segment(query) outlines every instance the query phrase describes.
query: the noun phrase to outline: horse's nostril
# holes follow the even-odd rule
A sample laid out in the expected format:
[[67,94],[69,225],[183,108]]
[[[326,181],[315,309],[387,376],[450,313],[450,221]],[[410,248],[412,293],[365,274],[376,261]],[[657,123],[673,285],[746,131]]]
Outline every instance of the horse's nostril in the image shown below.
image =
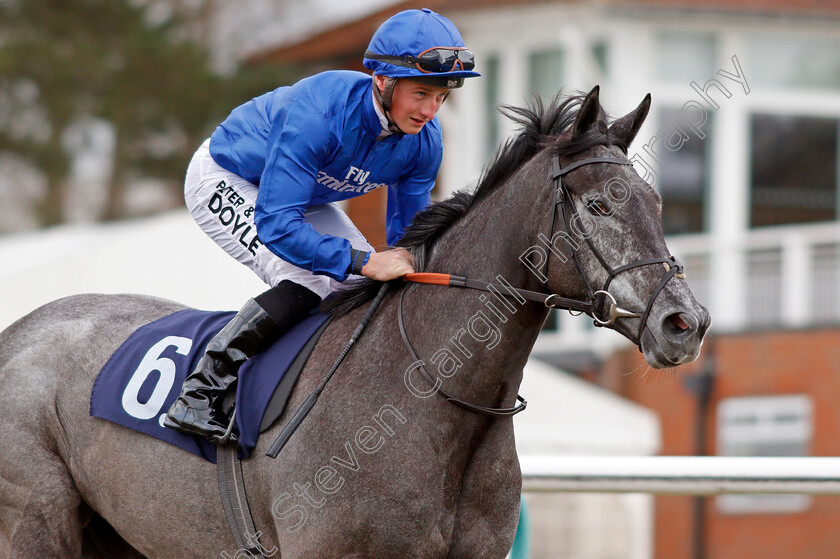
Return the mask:
[[690,336],[696,327],[696,321],[690,314],[679,312],[667,316],[662,323],[662,332],[667,338],[675,342],[681,341]]
[[690,326],[689,326],[688,322],[684,319],[682,313],[678,313],[673,315],[668,318],[678,330],[683,331],[688,330]]

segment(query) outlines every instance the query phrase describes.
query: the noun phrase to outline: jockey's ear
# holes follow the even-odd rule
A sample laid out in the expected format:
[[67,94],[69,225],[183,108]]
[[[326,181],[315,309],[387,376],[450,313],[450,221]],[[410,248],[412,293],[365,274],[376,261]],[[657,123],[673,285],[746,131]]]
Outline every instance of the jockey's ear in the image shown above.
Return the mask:
[[613,143],[621,146],[625,153],[638,133],[648,114],[651,103],[651,96],[649,92],[636,109],[624,116],[614,121],[609,128],[609,132]]
[[375,87],[377,87],[381,94],[384,90],[385,86],[387,83],[389,78],[385,76],[379,75],[374,75],[373,78]]

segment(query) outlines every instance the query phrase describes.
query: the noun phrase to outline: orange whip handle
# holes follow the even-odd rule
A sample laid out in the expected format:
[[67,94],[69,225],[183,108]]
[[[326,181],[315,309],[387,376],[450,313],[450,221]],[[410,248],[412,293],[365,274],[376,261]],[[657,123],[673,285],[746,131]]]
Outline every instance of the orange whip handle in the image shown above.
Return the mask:
[[438,285],[449,286],[451,276],[450,274],[436,273],[408,273],[403,276],[404,280],[409,282],[429,284]]

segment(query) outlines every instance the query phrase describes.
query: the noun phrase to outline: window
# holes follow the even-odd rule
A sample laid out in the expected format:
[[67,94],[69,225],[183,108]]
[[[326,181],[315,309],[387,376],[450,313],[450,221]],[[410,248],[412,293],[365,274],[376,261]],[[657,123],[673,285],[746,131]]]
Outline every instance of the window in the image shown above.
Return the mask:
[[672,141],[663,139],[663,145],[658,149],[660,160],[659,190],[663,200],[663,229],[666,234],[693,233],[701,232],[705,229],[706,211],[706,194],[707,190],[710,144],[709,132],[713,116],[707,112],[707,119],[702,132],[704,139],[684,122],[682,110],[667,108],[659,112],[660,129],[666,132],[665,138],[674,138],[676,142],[674,146],[666,145]]
[[483,81],[485,85],[485,121],[487,124],[487,131],[485,147],[487,158],[491,157],[495,152],[500,141],[500,129],[499,122],[500,114],[497,109],[500,100],[499,93],[500,82],[499,59],[497,56],[490,56],[482,65]]
[[564,62],[563,53],[558,49],[533,52],[528,56],[528,83],[529,89],[537,94],[547,101],[552,100],[562,88],[563,84]]
[[838,131],[840,120],[836,119],[763,114],[754,114],[751,118],[751,226],[756,227],[773,225],[835,220],[837,216],[838,148]]
[[711,259],[708,254],[695,254],[681,257],[684,267],[686,276],[686,280],[694,295],[697,301],[704,306],[708,306],[710,299],[711,288],[710,287],[710,271]]
[[780,248],[750,250],[746,253],[747,263],[747,324],[752,327],[766,328],[778,326],[781,321],[782,268],[782,252]]
[[597,65],[597,67],[601,77],[604,77],[608,75],[608,62],[609,48],[606,41],[600,41],[593,44],[591,48],[592,55]]
[[[812,404],[810,398],[804,395],[774,396],[729,398],[722,401],[717,411],[718,435],[718,455],[727,456],[808,456],[812,434]],[[810,504],[810,497],[806,495],[734,495],[718,496],[717,504],[720,511],[728,514],[799,512],[807,509]]]
[[748,49],[749,58],[748,67],[745,71],[756,86],[822,89],[840,89],[840,42],[835,38],[821,38],[783,37],[776,34],[772,36],[759,36],[750,41]]
[[840,297],[837,292],[836,286],[840,284],[840,244],[834,243],[813,245],[811,252],[811,279],[812,283],[811,294],[811,314],[814,322],[821,324],[836,323],[840,318]]
[[688,84],[692,81],[706,80],[713,77],[716,71],[715,62],[716,52],[715,39],[711,34],[687,33],[683,31],[661,33],[657,38],[657,65],[656,69],[658,78],[668,82],[675,82]]

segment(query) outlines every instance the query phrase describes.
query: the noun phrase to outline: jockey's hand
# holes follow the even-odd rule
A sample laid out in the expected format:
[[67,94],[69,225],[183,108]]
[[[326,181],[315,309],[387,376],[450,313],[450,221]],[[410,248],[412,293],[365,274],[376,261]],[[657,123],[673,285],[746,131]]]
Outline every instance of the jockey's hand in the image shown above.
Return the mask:
[[381,252],[371,252],[367,263],[362,267],[361,272],[365,277],[380,281],[387,281],[401,277],[408,273],[413,273],[413,256],[405,249],[401,248],[397,248]]

